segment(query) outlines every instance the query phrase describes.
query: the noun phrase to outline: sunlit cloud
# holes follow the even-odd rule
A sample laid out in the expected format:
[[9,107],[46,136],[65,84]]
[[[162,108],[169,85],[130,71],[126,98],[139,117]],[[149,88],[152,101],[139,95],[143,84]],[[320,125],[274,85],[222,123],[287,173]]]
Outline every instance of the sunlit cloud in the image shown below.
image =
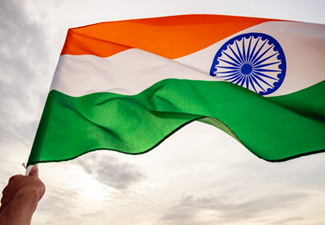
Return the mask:
[[118,189],[127,189],[131,187],[135,184],[144,180],[145,176],[140,170],[140,169],[133,165],[126,163],[120,161],[120,159],[108,155],[102,154],[92,154],[88,157],[81,157],[75,162],[83,168],[85,172],[91,175],[99,182],[109,187],[112,187]]

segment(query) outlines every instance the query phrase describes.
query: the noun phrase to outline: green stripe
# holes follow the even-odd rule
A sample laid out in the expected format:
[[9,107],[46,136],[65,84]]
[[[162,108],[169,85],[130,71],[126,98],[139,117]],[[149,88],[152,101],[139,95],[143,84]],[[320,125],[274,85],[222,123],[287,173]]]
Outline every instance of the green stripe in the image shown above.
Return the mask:
[[132,96],[128,96],[110,93],[95,93],[80,97],[71,97],[56,91],[50,91],[32,149],[28,164],[44,162],[69,160],[90,151],[101,149],[108,149],[131,154],[139,154],[150,150],[176,130],[194,120],[200,120],[218,127],[233,136],[242,143],[257,156],[270,161],[277,161],[325,150],[325,81],[298,92],[285,96],[266,98],[240,87],[227,82],[196,81],[169,79],[157,83],[139,94]]

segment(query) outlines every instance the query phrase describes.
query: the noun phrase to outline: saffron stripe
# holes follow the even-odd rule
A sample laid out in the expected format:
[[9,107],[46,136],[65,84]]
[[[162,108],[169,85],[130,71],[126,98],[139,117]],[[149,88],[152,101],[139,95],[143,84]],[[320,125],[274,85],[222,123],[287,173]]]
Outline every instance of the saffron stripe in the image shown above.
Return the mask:
[[106,22],[93,25],[69,29],[65,43],[61,54],[80,55],[94,55],[102,57],[108,57],[122,51],[132,48],[136,48],[156,54],[171,59],[182,57],[207,47],[231,35],[240,31],[264,22],[276,20],[255,18],[230,16],[210,15],[183,15],[179,16],[175,16],[145,19],[129,20],[113,22]]

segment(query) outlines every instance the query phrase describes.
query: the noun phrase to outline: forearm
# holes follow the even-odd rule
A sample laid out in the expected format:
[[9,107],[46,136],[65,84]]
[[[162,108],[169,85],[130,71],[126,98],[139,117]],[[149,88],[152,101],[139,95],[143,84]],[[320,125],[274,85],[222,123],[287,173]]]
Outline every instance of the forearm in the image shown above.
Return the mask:
[[27,193],[23,192],[18,192],[15,196],[1,212],[0,215],[0,225],[30,225],[32,216],[34,212],[36,209],[39,199],[38,195],[32,191],[31,191]]

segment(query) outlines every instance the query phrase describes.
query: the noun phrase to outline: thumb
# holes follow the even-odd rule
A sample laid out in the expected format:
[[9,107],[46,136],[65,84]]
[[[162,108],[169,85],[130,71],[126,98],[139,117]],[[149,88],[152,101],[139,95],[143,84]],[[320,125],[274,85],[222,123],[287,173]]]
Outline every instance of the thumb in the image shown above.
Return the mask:
[[33,166],[28,174],[28,176],[34,176],[38,177],[39,175],[39,171],[37,166]]

